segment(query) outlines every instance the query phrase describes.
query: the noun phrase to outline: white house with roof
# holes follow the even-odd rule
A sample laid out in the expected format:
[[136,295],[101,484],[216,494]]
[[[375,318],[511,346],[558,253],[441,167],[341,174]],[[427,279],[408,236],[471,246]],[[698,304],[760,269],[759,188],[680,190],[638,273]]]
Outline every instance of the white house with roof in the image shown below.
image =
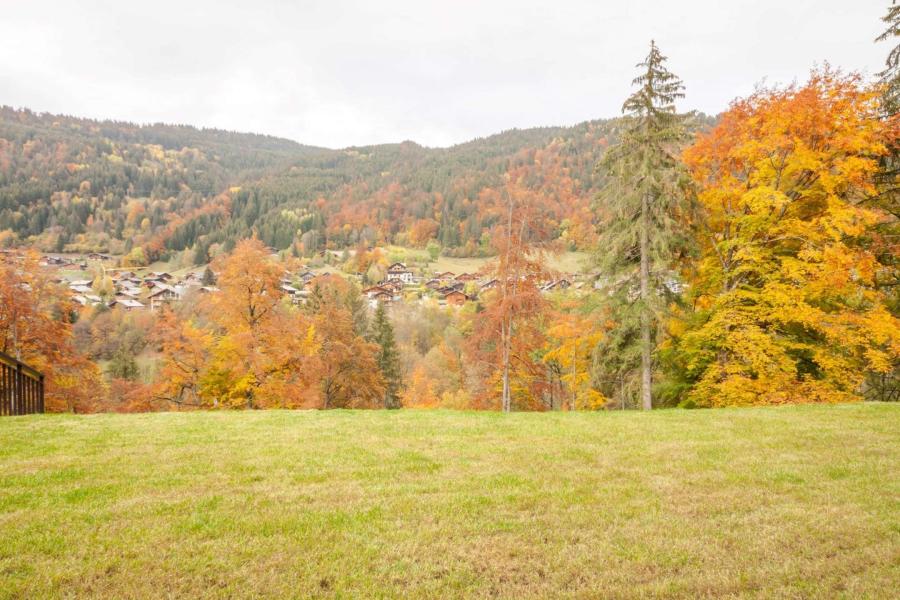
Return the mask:
[[387,281],[399,281],[405,284],[409,284],[413,283],[413,274],[411,270],[409,270],[405,264],[401,262],[397,262],[388,267],[386,277]]

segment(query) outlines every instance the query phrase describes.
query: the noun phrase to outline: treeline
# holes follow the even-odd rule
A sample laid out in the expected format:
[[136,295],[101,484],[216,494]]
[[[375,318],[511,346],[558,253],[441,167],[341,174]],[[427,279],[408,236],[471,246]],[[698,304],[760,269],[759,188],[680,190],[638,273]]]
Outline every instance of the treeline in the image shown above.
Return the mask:
[[[324,249],[388,243],[421,247],[435,241],[450,255],[475,256],[491,252],[487,235],[494,223],[488,215],[510,172],[526,168],[528,186],[552,199],[556,234],[572,248],[585,249],[592,244],[596,222],[590,204],[603,175],[595,171],[599,155],[618,137],[619,120],[595,121],[569,127],[514,130],[444,149],[428,149],[411,142],[336,150],[318,149],[275,138],[167,125],[138,126],[126,123],[102,122],[2,108],[0,112],[0,242],[6,245],[30,243],[46,251],[99,251],[126,254],[139,247],[131,262],[165,259],[186,249],[199,259],[234,247],[236,241],[255,234],[269,246],[307,256]],[[699,117],[697,126],[707,126],[711,120]],[[210,219],[211,212],[224,218]]]

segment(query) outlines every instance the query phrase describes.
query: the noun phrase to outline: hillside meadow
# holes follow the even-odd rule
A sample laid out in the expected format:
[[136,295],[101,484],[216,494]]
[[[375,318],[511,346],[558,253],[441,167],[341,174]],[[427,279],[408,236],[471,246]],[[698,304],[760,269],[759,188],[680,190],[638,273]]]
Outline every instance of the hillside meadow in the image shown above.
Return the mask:
[[512,414],[436,411],[275,411],[26,416],[0,419],[0,597],[262,597],[766,597],[889,598],[900,583],[900,405],[859,404],[699,411]]

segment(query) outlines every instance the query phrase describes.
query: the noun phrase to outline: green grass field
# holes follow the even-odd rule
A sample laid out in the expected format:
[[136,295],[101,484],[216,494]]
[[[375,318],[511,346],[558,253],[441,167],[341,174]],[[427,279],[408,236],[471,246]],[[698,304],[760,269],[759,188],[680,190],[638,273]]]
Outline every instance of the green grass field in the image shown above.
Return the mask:
[[500,414],[429,411],[226,412],[125,415],[6,417],[0,420],[0,596],[30,598],[77,596],[128,598],[163,597],[758,597],[889,598],[900,585],[900,405],[846,405],[731,410],[580,414]]

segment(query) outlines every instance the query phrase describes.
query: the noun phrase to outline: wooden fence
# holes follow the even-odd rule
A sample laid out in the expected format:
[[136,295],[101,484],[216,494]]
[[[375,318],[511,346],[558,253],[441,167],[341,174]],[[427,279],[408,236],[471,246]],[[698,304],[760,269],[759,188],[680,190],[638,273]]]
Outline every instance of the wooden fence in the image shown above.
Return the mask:
[[0,416],[13,415],[22,415],[44,412],[44,375],[34,369],[3,353],[0,353]]

